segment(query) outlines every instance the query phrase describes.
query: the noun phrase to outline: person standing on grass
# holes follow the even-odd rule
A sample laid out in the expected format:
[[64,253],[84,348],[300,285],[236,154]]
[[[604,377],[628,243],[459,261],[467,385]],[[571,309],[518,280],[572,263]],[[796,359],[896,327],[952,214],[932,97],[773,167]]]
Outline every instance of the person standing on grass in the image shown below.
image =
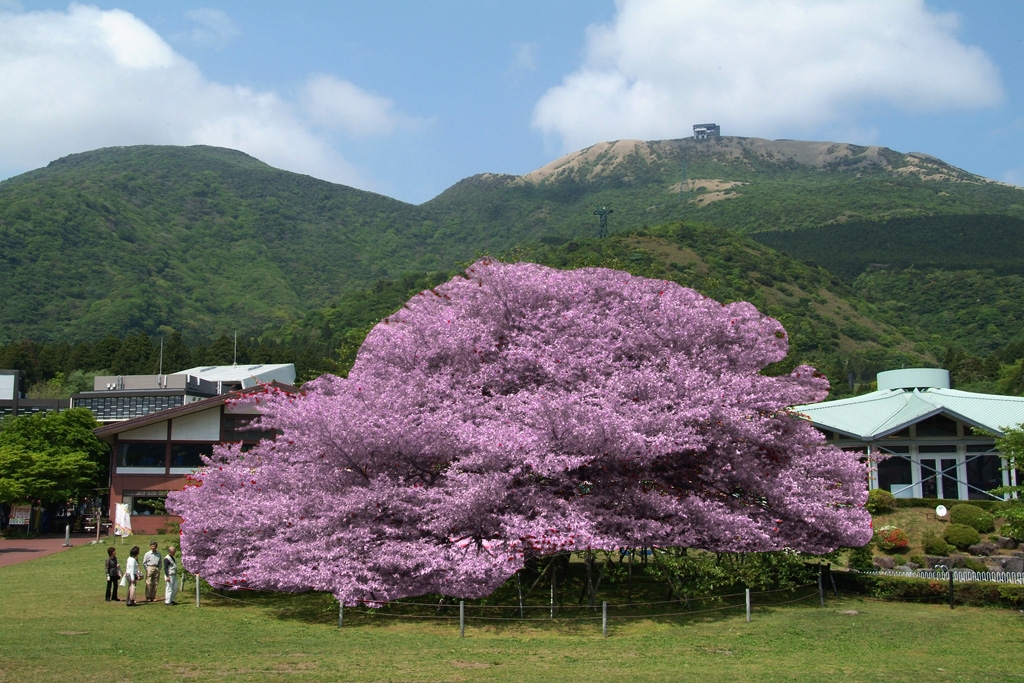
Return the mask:
[[121,601],[117,595],[121,573],[120,566],[116,557],[116,548],[110,546],[107,550],[108,557],[106,561],[106,586],[105,601]]
[[154,602],[156,594],[160,575],[161,557],[158,551],[158,545],[156,541],[150,542],[150,549],[145,555],[142,562],[145,572],[145,597],[147,602]]
[[133,546],[130,551],[128,560],[126,566],[126,572],[122,578],[121,585],[127,585],[128,591],[126,606],[136,606],[136,586],[137,582],[142,576],[139,569],[138,557],[140,549],[138,546]]
[[175,546],[168,546],[167,553],[163,559],[163,570],[165,582],[165,604],[172,605],[177,605],[176,599],[180,584],[177,563],[175,559],[176,550]]

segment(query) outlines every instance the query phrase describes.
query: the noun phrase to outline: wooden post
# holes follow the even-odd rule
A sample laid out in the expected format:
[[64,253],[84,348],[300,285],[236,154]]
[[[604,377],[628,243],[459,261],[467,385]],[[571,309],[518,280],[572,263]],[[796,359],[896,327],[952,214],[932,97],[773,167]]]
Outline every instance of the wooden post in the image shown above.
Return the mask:
[[603,637],[607,638],[607,627],[608,623],[607,612],[607,601],[602,601],[602,633]]
[[340,629],[343,625],[343,611],[344,605],[342,604],[344,603],[339,600],[339,619],[338,624]]
[[819,563],[819,573],[817,578],[819,591],[820,601],[820,605],[823,609],[825,606],[825,597],[824,590],[823,577],[821,571],[821,566]]
[[460,600],[460,638],[465,638],[465,619],[464,600]]
[[195,590],[196,608],[200,607],[200,576],[197,574],[194,575],[195,583]]
[[65,534],[65,539],[63,547],[71,547],[70,538],[71,524],[66,525]]
[[636,548],[630,548],[627,575],[627,604],[632,605],[632,579],[633,561]]
[[520,618],[524,620],[523,590],[522,592],[521,569],[516,574],[517,580],[518,594],[519,606]]
[[746,616],[746,620],[749,624],[751,620],[751,602],[750,589],[746,587],[745,592]]

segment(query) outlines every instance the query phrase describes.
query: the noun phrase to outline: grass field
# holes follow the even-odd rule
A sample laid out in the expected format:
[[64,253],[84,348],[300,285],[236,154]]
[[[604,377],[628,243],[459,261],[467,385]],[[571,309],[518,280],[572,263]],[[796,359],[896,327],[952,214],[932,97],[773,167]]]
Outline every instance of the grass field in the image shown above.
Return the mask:
[[[347,609],[344,628],[337,627],[337,603],[326,595],[230,594],[231,599],[204,593],[202,608],[194,606],[194,584],[186,584],[178,606],[148,603],[134,609],[103,601],[105,546],[83,545],[46,558],[0,569],[0,682],[22,683],[37,681],[161,681],[195,680],[240,681],[561,681],[590,680],[685,681],[994,681],[1023,679],[1024,615],[1007,609],[958,607],[852,599],[831,600],[821,609],[817,597],[785,605],[755,608],[751,624],[746,622],[742,608],[695,614],[625,619],[612,617],[608,638],[602,638],[599,618],[582,621],[489,622],[470,618],[465,638],[460,640],[457,620],[397,619]],[[132,539],[144,548],[149,538]]]

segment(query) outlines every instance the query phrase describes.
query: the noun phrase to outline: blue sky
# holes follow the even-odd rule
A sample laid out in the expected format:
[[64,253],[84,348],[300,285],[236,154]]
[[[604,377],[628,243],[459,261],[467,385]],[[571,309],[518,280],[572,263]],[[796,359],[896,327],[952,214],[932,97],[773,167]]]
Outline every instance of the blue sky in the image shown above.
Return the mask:
[[272,165],[420,204],[464,177],[483,172],[522,174],[596,142],[626,138],[661,139],[688,137],[693,123],[718,121],[725,135],[853,142],[928,153],[974,173],[1024,186],[1024,3],[951,0],[497,0],[317,2],[222,1],[77,3],[0,0],[0,179],[37,168],[60,156],[115,144],[211,144],[240,149]]

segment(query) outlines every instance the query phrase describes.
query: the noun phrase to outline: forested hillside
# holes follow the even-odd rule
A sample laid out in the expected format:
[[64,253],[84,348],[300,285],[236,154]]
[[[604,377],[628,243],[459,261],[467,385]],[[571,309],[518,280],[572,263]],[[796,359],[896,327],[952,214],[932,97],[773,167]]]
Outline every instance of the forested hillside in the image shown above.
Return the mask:
[[240,152],[206,147],[128,147],[75,155],[52,163],[49,167],[0,183],[0,319],[0,342],[23,338],[74,341],[138,332],[177,331],[194,338],[211,338],[241,326],[270,330],[295,319],[301,311],[328,304],[339,293],[399,270],[436,268],[441,258],[423,248],[414,207],[388,198],[274,169]]
[[[724,303],[744,299],[783,322],[791,337],[791,356],[770,371],[783,372],[800,363],[813,363],[835,379],[837,395],[852,392],[858,383],[870,382],[876,372],[893,365],[931,363],[936,361],[894,327],[877,322],[877,311],[829,273],[773,251],[736,232],[703,225],[678,223],[606,237],[573,240],[554,245],[537,243],[501,254],[503,260],[527,260],[562,268],[596,266],[622,269],[638,275],[676,281]],[[328,307],[308,312],[302,319],[267,334],[245,329],[239,335],[237,362],[295,362],[300,380],[313,378],[324,372],[346,373],[367,331],[418,292],[445,281],[456,273],[452,270],[379,281],[370,287],[345,294]],[[95,344],[39,343],[20,342],[0,347],[0,365],[26,368],[39,396],[69,393],[81,384],[81,379],[104,369],[117,374],[154,373],[158,366],[159,341],[138,333],[121,340],[108,336]],[[179,334],[164,338],[163,365],[165,373],[203,364],[228,364],[235,358],[234,339],[223,336],[209,344],[186,344]]]
[[797,258],[811,260],[836,274],[852,280],[865,271],[915,269],[973,270],[982,267],[1000,275],[1011,274],[1024,275],[1024,219],[1012,216],[987,214],[948,214],[893,218],[888,220],[854,221],[799,230],[786,230],[756,233],[754,239],[777,250],[783,250]]
[[[71,155],[0,185],[0,343],[23,339],[72,342],[139,333],[180,333],[188,338],[210,340],[241,327],[270,332],[377,280],[452,268],[482,253],[500,253],[518,245],[598,236],[596,208],[609,207],[609,233],[685,220],[750,232],[784,228],[836,229],[848,221],[897,216],[992,216],[1024,219],[1024,191],[982,179],[927,156],[844,144],[723,138],[714,140],[624,141],[595,145],[523,176],[480,175],[464,180],[424,205],[414,206],[377,195],[274,169],[240,152],[207,147],[124,147]],[[843,244],[842,252],[869,255],[867,250]],[[1015,251],[1000,249],[1004,240],[992,249],[1000,259]],[[971,249],[956,250],[965,259],[973,258]],[[913,231],[913,222],[895,226]]]
[[[39,392],[66,393],[100,369],[125,374],[158,370],[158,339],[164,339],[165,370],[230,361],[239,334],[238,362],[297,362],[300,379],[346,370],[367,330],[417,291],[443,281],[482,253],[567,267],[601,265],[680,282],[720,301],[746,299],[781,320],[790,332],[794,350],[783,366],[809,361],[827,371],[840,393],[867,386],[877,371],[910,364],[948,365],[960,381],[987,390],[1024,385],[1024,296],[1024,191],[970,174],[927,155],[836,143],[725,138],[601,143],[522,176],[485,174],[466,179],[420,207],[272,168],[240,152],[208,147],[126,147],[74,155],[0,184],[0,367],[24,368]],[[609,211],[606,231],[598,227],[598,209]]]

